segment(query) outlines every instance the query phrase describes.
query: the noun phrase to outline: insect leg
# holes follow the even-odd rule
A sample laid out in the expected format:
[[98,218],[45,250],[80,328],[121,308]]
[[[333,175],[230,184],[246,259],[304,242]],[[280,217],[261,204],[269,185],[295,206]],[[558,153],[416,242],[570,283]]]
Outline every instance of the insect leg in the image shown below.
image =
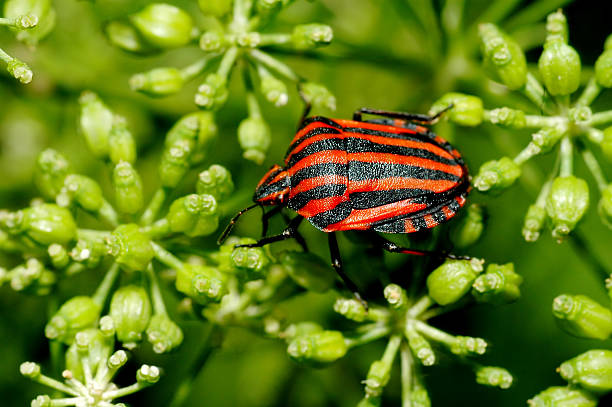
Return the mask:
[[301,216],[297,216],[293,218],[289,224],[280,234],[262,238],[258,241],[256,243],[235,245],[235,247],[261,247],[265,245],[279,241],[286,240],[291,238],[295,238],[297,233],[297,229],[299,225],[304,218]]
[[305,105],[304,109],[299,122],[298,129],[302,128],[302,124],[309,114],[312,107],[311,101],[306,97],[302,89],[301,84],[302,83],[298,83],[297,87],[298,89],[298,93]]
[[463,260],[470,260],[471,258],[467,256],[458,256],[447,252],[441,251],[432,251],[412,249],[398,246],[398,245],[378,235],[379,242],[383,249],[393,253],[399,253],[415,255],[424,256],[430,256],[437,257],[442,259],[446,258],[450,259]]
[[422,114],[401,112],[397,112],[382,110],[367,108],[361,108],[353,113],[353,120],[362,121],[362,114],[369,114],[398,119],[409,121],[414,121],[423,123],[428,124],[432,124],[436,122],[444,113],[454,106],[451,104],[433,116]]
[[354,296],[363,306],[367,312],[368,308],[368,304],[367,303],[360,294],[358,288],[354,282],[344,273],[343,267],[339,249],[336,237],[334,232],[330,232],[328,235],[328,239],[330,251],[332,265],[336,272],[343,281],[347,288],[352,292]]
[[262,210],[264,210],[262,217],[262,237],[265,237],[267,234],[269,223],[269,218],[277,214],[282,210],[282,206],[277,206],[267,212],[265,212],[264,208],[262,205]]

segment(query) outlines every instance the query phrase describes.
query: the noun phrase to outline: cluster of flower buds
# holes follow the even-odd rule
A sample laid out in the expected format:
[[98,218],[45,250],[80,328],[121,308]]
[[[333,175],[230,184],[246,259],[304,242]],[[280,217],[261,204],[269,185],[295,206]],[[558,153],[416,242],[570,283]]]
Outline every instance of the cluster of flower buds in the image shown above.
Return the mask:
[[612,157],[612,128],[600,129],[612,122],[612,110],[595,112],[589,107],[602,90],[612,87],[612,36],[606,40],[603,52],[596,61],[594,73],[580,94],[572,101],[571,96],[580,88],[581,64],[579,55],[568,42],[568,31],[566,18],[560,10],[549,15],[546,26],[547,32],[543,51],[538,62],[539,79],[528,71],[524,54],[517,42],[493,24],[482,24],[479,28],[484,65],[494,79],[512,90],[523,94],[533,102],[535,114],[516,108],[504,106],[490,110],[484,108],[482,100],[474,96],[456,93],[446,94],[432,106],[432,111],[438,111],[451,103],[453,107],[446,116],[449,121],[465,126],[476,126],[486,122],[500,127],[518,130],[525,129],[532,132],[532,139],[518,155],[485,162],[480,168],[472,184],[481,192],[499,192],[511,186],[521,175],[521,166],[530,158],[557,149],[557,164],[542,187],[535,203],[527,211],[523,228],[524,238],[528,241],[536,241],[548,219],[553,237],[559,241],[565,239],[584,215],[589,205],[589,188],[587,182],[574,174],[574,155],[579,154],[592,174],[601,195],[598,207],[603,223],[610,226],[612,217],[612,189],[592,151],[593,147],[600,147],[606,159]]
[[[277,107],[284,106],[288,101],[289,94],[286,82],[299,85],[304,102],[329,109],[335,109],[335,99],[326,88],[317,83],[305,82],[288,66],[260,48],[274,46],[300,52],[330,43],[333,36],[331,27],[320,24],[296,25],[291,33],[268,33],[260,32],[282,9],[292,2],[284,0],[235,0],[198,1],[201,12],[207,17],[201,27],[197,25],[191,15],[179,7],[163,3],[153,3],[121,20],[110,22],[106,27],[106,33],[112,44],[129,52],[148,54],[197,43],[205,54],[200,59],[183,68],[169,67],[157,67],[149,71],[132,75],[129,86],[134,90],[153,97],[164,97],[179,92],[187,82],[203,76],[194,98],[195,105],[208,112],[216,111],[225,104],[229,95],[228,85],[235,66],[243,71],[248,111],[248,115],[239,125],[238,138],[245,158],[261,165],[271,141],[269,127],[261,115],[259,103],[255,95],[256,88],[267,101]],[[210,112],[207,120],[213,120]]]
[[[515,272],[512,264],[501,265],[491,264],[483,271],[483,261],[477,259],[467,260],[448,260],[430,274],[426,280],[427,294],[419,298],[412,298],[400,285],[390,284],[383,288],[387,306],[371,305],[367,311],[357,299],[338,298],[333,310],[360,325],[354,332],[347,333],[335,330],[327,330],[313,322],[304,322],[291,325],[277,332],[277,336],[286,340],[288,354],[296,361],[316,366],[326,365],[345,356],[350,349],[383,338],[388,338],[387,346],[381,358],[371,364],[364,383],[365,396],[359,406],[380,406],[382,393],[390,378],[394,360],[400,356],[402,375],[402,392],[404,404],[411,405],[419,401],[425,405],[429,405],[429,398],[419,371],[421,367],[435,365],[437,358],[433,343],[462,360],[466,357],[483,355],[487,350],[487,342],[481,338],[452,335],[434,327],[427,322],[429,318],[446,312],[459,302],[473,300],[495,304],[507,303],[516,300],[520,294],[519,287],[523,279]],[[485,366],[472,361],[476,382],[484,385],[506,389],[512,384],[513,378],[508,371],[499,367]]]

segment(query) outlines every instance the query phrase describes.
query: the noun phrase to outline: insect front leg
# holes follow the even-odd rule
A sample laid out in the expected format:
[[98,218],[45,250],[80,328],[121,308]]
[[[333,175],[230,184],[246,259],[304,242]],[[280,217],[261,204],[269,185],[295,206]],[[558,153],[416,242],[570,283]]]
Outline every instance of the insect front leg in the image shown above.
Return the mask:
[[262,238],[258,241],[256,243],[236,245],[235,247],[261,247],[268,244],[289,239],[294,238],[298,235],[297,229],[299,225],[304,218],[298,215],[290,221],[289,225],[283,230],[280,234]]
[[441,251],[432,251],[412,249],[399,246],[396,244],[378,235],[378,241],[382,248],[390,252],[395,253],[399,253],[415,255],[424,256],[431,256],[436,257],[442,259],[449,258],[447,259],[464,260],[469,260],[472,258],[468,256],[460,256],[452,254],[447,252]]
[[366,311],[368,310],[368,305],[359,292],[357,285],[348,277],[344,271],[341,258],[336,236],[335,237],[335,232],[329,232],[328,235],[328,239],[330,251],[332,265],[336,272],[343,281],[346,286],[353,294],[356,299],[362,304]]
[[[278,206],[263,214],[262,219],[262,238],[266,237],[268,229],[269,218],[279,213],[288,224],[291,224],[291,220],[286,214],[282,212],[282,206]],[[303,236],[299,232],[297,228],[293,231],[293,235],[292,237],[296,239],[297,243],[302,247],[303,251],[307,252],[309,251],[305,240]]]

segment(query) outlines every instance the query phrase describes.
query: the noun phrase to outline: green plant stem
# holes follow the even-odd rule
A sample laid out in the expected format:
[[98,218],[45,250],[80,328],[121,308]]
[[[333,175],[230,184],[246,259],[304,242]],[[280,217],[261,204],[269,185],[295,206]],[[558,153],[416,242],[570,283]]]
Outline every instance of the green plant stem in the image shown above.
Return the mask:
[[593,154],[590,149],[584,147],[581,151],[584,161],[594,178],[597,184],[600,191],[602,191],[606,188],[608,184],[606,180],[602,170],[596,158]]
[[101,208],[99,209],[98,214],[100,218],[107,222],[111,227],[115,228],[118,224],[118,215],[114,208],[113,208],[111,204],[104,200]]
[[155,192],[152,198],[147,207],[143,213],[140,219],[140,224],[145,226],[149,225],[154,222],[156,218],[159,211],[163,205],[167,196],[167,192],[165,188],[161,187]]
[[571,141],[567,135],[561,140],[560,151],[559,150],[560,158],[560,164],[559,175],[564,178],[573,174],[573,145]]
[[103,307],[107,297],[119,273],[119,267],[118,263],[113,263],[113,265],[109,268],[104,277],[104,278],[96,290],[96,291],[92,297],[93,301],[101,308]]
[[417,317],[427,310],[430,306],[434,304],[433,300],[429,295],[425,295],[420,299],[412,306],[411,306],[406,315],[407,319],[413,319]]
[[294,82],[299,82],[300,78],[289,66],[281,62],[275,58],[268,54],[264,52],[257,49],[249,50],[249,55],[256,61],[266,66],[274,71],[278,73],[287,79]]
[[216,342],[218,337],[221,333],[221,327],[215,324],[210,324],[207,328],[207,332],[203,335],[205,339],[204,338],[203,344],[196,358],[184,375],[183,379],[177,388],[170,402],[166,405],[169,407],[182,407],[190,394],[194,383],[199,373],[205,365],[208,359],[218,345]]
[[599,94],[601,92],[601,88],[598,84],[596,80],[595,76],[590,78],[590,79],[578,100],[576,101],[575,106],[589,106]]
[[364,334],[356,337],[346,338],[345,341],[349,348],[360,346],[386,336],[391,332],[391,328],[385,324],[376,323],[365,325],[361,327],[364,331]]
[[392,335],[386,347],[381,359],[385,365],[389,366],[390,368],[396,356],[401,343],[402,339],[401,335]]
[[250,118],[255,118],[259,119],[262,117],[261,110],[254,92],[250,91],[249,90],[246,94],[246,98],[248,114]]
[[173,269],[178,270],[183,267],[183,262],[172,254],[156,243],[151,241],[151,245],[154,251],[155,258],[156,258],[162,263]]
[[532,3],[528,6],[523,8],[518,12],[514,14],[512,18],[503,25],[508,29],[529,25],[533,23],[541,21],[546,15],[555,10],[570,2],[572,0],[539,0],[539,1]]
[[[53,376],[60,376],[63,364],[64,355],[63,354],[62,344],[60,341],[52,340],[49,343],[49,349],[51,364],[51,370]],[[59,308],[59,300],[58,296],[54,292],[50,297],[47,307],[47,315],[49,320],[56,313]]]
[[544,89],[537,79],[531,73],[527,73],[527,81],[525,85],[521,90],[539,109],[541,109],[548,114],[552,115],[553,111],[551,98],[547,96],[547,94]]
[[139,229],[141,232],[146,234],[152,239],[159,239],[164,237],[172,233],[170,229],[169,223],[166,218],[162,218],[157,221],[151,225],[145,226]]
[[181,69],[181,74],[184,80],[187,81],[192,79],[203,72],[206,68],[209,62],[220,55],[217,53],[211,53],[191,64]]
[[238,48],[234,46],[228,49],[225,53],[220,63],[217,73],[221,76],[227,78],[229,75],[229,73],[237,58],[238,54]]
[[150,385],[149,383],[140,383],[138,382],[131,385],[117,389],[113,391],[108,391],[104,393],[106,397],[113,399],[119,398],[131,394],[135,393]]
[[517,165],[521,165],[527,161],[534,156],[538,154],[539,151],[533,144],[529,143],[513,160]]
[[154,314],[163,315],[167,316],[167,312],[162,295],[157,276],[155,272],[151,263],[150,262],[146,269],[146,273],[148,277],[150,285],[152,303],[154,312]]
[[444,5],[441,12],[441,17],[442,27],[446,34],[446,38],[451,38],[457,35],[462,27],[463,21],[462,22],[464,12],[465,0],[447,0]]
[[401,373],[401,385],[402,403],[402,407],[412,407],[412,402],[411,398],[414,361],[411,351],[408,345],[404,341],[401,345],[400,355]]
[[291,35],[282,33],[274,34],[261,34],[260,38],[261,38],[259,45],[260,46],[278,45],[282,45],[287,44],[291,42]]
[[1,60],[8,64],[14,60],[15,59],[8,54],[1,48],[0,49],[0,60]]
[[111,231],[105,231],[89,229],[83,229],[79,228],[77,231],[77,238],[85,240],[103,240],[111,235]]
[[591,126],[597,126],[607,124],[611,122],[612,122],[612,110],[607,110],[609,111],[606,111],[595,113],[592,116],[590,123]]
[[456,341],[455,337],[428,324],[418,320],[414,321],[414,325],[417,331],[425,336],[430,339],[443,344],[450,348]]

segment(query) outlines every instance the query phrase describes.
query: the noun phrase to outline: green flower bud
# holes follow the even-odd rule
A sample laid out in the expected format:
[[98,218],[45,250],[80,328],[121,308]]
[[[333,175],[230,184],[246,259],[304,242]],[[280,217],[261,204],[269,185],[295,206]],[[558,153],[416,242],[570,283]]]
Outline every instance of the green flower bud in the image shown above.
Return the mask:
[[408,344],[412,353],[418,358],[423,366],[431,366],[436,362],[436,357],[431,345],[427,339],[426,339],[415,330],[411,328],[407,328],[405,333],[408,340]]
[[512,302],[518,299],[520,295],[520,285],[522,284],[523,278],[514,271],[514,266],[511,262],[503,265],[492,264],[488,265],[485,273],[478,276],[472,285],[472,293],[476,300],[480,302],[485,302],[493,304],[503,304]]
[[248,117],[241,122],[238,128],[238,138],[240,145],[243,150],[243,157],[256,163],[261,165],[265,158],[265,154],[270,145],[271,141],[270,129],[266,122],[261,118],[257,117]]
[[364,382],[365,386],[365,393],[367,398],[375,398],[380,397],[385,386],[387,385],[390,378],[390,365],[381,360],[377,360],[371,364]]
[[153,345],[153,350],[157,353],[165,353],[170,351],[179,346],[183,340],[183,333],[179,326],[166,315],[164,314],[155,314],[152,317],[146,331],[148,341]]
[[132,25],[122,21],[110,21],[105,27],[105,33],[112,45],[113,45],[125,51],[142,54],[151,53],[157,49],[147,42]]
[[223,295],[227,294],[227,276],[215,268],[202,265],[196,265],[185,263],[183,267],[177,270],[177,274],[175,284],[177,290],[192,298],[196,302],[203,305],[211,301],[219,301]]
[[55,243],[48,246],[47,250],[49,257],[54,268],[58,269],[62,269],[67,266],[70,260],[68,253],[64,246],[59,244]]
[[560,295],[553,300],[552,311],[556,319],[559,326],[565,331],[573,336],[585,338],[606,339],[612,334],[612,311],[607,307],[602,306],[597,302],[584,295]]
[[550,151],[557,143],[567,132],[567,128],[564,126],[558,126],[556,127],[546,127],[541,129],[537,132],[532,134],[532,139],[531,144],[537,147],[539,153],[545,153]]
[[450,348],[450,351],[454,354],[461,356],[476,355],[481,355],[485,353],[487,347],[487,343],[484,339],[480,338],[460,336],[455,337],[455,341]]
[[402,309],[408,305],[408,299],[406,291],[397,284],[388,284],[384,289],[384,296],[387,301],[392,308],[397,309]]
[[282,81],[271,75],[269,75],[261,78],[261,92],[269,102],[273,104],[277,107],[280,107],[286,105],[288,101],[288,92],[286,84]]
[[507,157],[502,157],[501,159],[488,161],[481,166],[478,173],[474,179],[473,184],[480,192],[498,192],[511,186],[521,175],[521,169],[513,160]]
[[140,385],[151,385],[156,383],[159,379],[161,375],[161,372],[159,368],[155,366],[142,365],[140,369],[138,370],[136,375],[137,381]]
[[116,332],[115,327],[115,325],[113,319],[108,315],[106,315],[101,318],[100,317],[99,325],[99,329],[103,336],[107,337],[108,338],[114,338]]
[[143,287],[130,285],[119,288],[114,294],[111,300],[109,313],[115,324],[117,339],[123,343],[123,346],[129,349],[133,349],[142,338],[142,333],[148,325],[151,314],[151,306],[147,292]]
[[426,282],[428,290],[429,296],[440,305],[447,305],[457,301],[470,290],[472,284],[479,273],[483,270],[482,263],[475,259],[470,260],[447,260],[429,275]]
[[326,330],[326,331],[312,333],[299,336],[292,340],[289,344],[287,350],[290,357],[299,362],[311,364],[315,366],[321,366],[335,361],[343,357],[349,349],[341,332],[337,331]]
[[141,271],[145,269],[153,257],[154,254],[149,237],[140,231],[138,225],[134,224],[122,224],[116,228],[108,238],[106,243],[108,247],[110,254],[114,257],[116,262],[131,271]]
[[358,322],[362,322],[367,319],[368,313],[362,304],[355,299],[339,298],[334,302],[333,310],[348,319]]
[[100,307],[91,297],[83,296],[77,296],[72,298],[63,304],[46,325],[45,330],[45,335],[47,338],[61,341],[66,344],[70,344],[74,341],[74,337],[76,333],[85,329],[95,327],[101,311]]
[[239,33],[236,37],[236,44],[241,47],[248,48],[254,48],[258,46],[261,42],[261,35],[257,32],[248,32],[246,33]]
[[161,97],[171,95],[177,93],[183,88],[185,81],[181,70],[173,67],[159,67],[146,72],[136,74],[131,77],[129,81],[130,88],[135,91],[154,97]]
[[225,200],[230,197],[234,190],[234,184],[232,180],[231,173],[224,167],[213,163],[208,170],[203,171],[199,174],[197,183],[196,184],[196,190],[198,194],[205,194],[212,195],[218,202]]
[[38,243],[44,245],[49,245],[53,243],[65,244],[75,239],[76,235],[77,227],[72,214],[66,209],[54,204],[43,204],[23,209],[20,213],[22,214],[21,231]]
[[501,389],[507,389],[511,386],[513,382],[513,378],[511,374],[505,369],[499,367],[489,366],[480,366],[476,368],[476,382],[482,385],[494,387],[497,387]]
[[175,233],[183,233],[191,237],[208,235],[214,232],[218,226],[218,218],[217,203],[213,196],[204,194],[202,195],[192,194],[175,200],[171,205],[167,217],[170,226],[170,230]]
[[606,350],[590,350],[561,364],[558,371],[562,378],[572,384],[577,384],[588,391],[597,392],[609,392],[612,388],[612,351]]
[[103,239],[79,239],[71,251],[70,255],[73,261],[83,263],[86,267],[91,268],[97,267],[102,259],[102,257],[109,254]]
[[527,68],[525,56],[517,42],[494,25],[488,23],[479,25],[479,33],[481,41],[481,50],[483,55],[485,68],[491,71],[499,81],[512,90],[517,90],[525,85],[527,78]]
[[215,110],[221,107],[226,101],[229,94],[227,87],[227,78],[217,73],[209,73],[204,82],[199,86],[196,94],[194,100],[197,105],[205,109],[211,110]]
[[334,110],[336,109],[336,100],[332,93],[326,88],[322,85],[317,83],[311,82],[304,82],[300,87],[302,96],[307,102],[311,103],[313,107]]
[[568,27],[566,18],[563,13],[560,9],[558,11],[551,13],[547,17],[546,27],[547,35],[547,39],[556,37],[561,39],[563,42],[567,43],[568,39]]
[[[283,253],[279,256],[279,260],[287,274],[299,285],[310,291],[319,292],[324,292],[332,288],[335,280],[335,274],[329,264],[313,253],[307,252],[288,251]],[[359,304],[362,309],[364,307]]]
[[365,396],[357,405],[357,407],[380,407],[382,402],[381,397],[371,397]]
[[104,200],[101,189],[96,181],[86,176],[75,174],[70,174],[65,179],[63,188],[56,198],[56,202],[63,207],[69,207],[73,202],[85,210],[92,212],[97,212],[104,205]]
[[46,149],[39,154],[36,163],[34,178],[36,186],[42,195],[48,199],[54,199],[63,187],[65,177],[68,175],[70,168],[68,161],[59,153],[52,149]]
[[283,333],[283,335],[286,339],[288,343],[292,340],[301,336],[322,332],[324,331],[322,327],[318,324],[314,322],[309,321],[305,321],[294,324],[289,325]]
[[18,80],[23,84],[27,84],[31,82],[33,77],[33,72],[27,64],[20,60],[13,58],[7,65],[7,70],[14,78]]
[[552,222],[553,228],[552,236],[559,240],[567,236],[586,212],[589,204],[589,192],[587,183],[582,179],[572,176],[558,177],[552,183],[551,190],[546,203],[547,212]]
[[437,113],[447,108],[451,105],[454,105],[449,111],[445,113],[449,120],[457,124],[465,126],[476,126],[483,122],[484,112],[483,103],[481,99],[475,96],[453,92],[444,95],[434,103],[430,109],[430,113]]
[[113,118],[113,113],[102,101],[96,94],[90,91],[84,91],[79,98],[80,109],[80,129],[84,137],[89,150],[98,158],[105,159],[109,153],[109,138],[112,126]]
[[31,379],[35,379],[39,378],[41,374],[41,370],[40,365],[34,362],[25,362],[20,365],[20,372],[23,376]]
[[584,390],[576,389],[572,389],[568,387],[550,387],[527,401],[529,407],[597,407],[597,399],[592,395]]
[[[250,248],[242,247],[232,249],[230,257],[232,266],[238,269],[246,270],[248,272],[261,273],[269,265],[270,261],[263,248],[259,247]],[[239,239],[239,244],[247,244],[254,243],[255,239],[245,238]]]
[[204,15],[211,15],[216,17],[220,17],[226,14],[231,10],[232,4],[232,0],[198,0],[198,4],[201,10]]
[[31,401],[31,407],[52,407],[52,403],[51,405],[52,400],[49,395],[38,395],[36,398]]
[[139,175],[129,162],[122,161],[115,165],[113,173],[113,181],[115,192],[115,200],[117,211],[124,213],[133,214],[139,211],[143,207],[142,183]]
[[38,21],[36,25],[26,29],[13,29],[17,31],[16,38],[20,41],[32,46],[36,45],[39,41],[49,34],[55,25],[56,14],[53,8],[50,0],[7,0],[4,5],[4,18],[17,18],[23,16],[30,16]]
[[484,207],[478,204],[472,204],[467,207],[463,217],[456,223],[451,235],[451,239],[456,248],[464,249],[476,243],[480,238],[484,230],[486,214]]
[[612,184],[608,184],[606,188],[601,191],[601,198],[598,204],[598,211],[600,216],[602,220],[605,225],[612,229]]
[[494,109],[489,112],[488,120],[492,123],[500,126],[518,129],[524,128],[526,124],[525,114],[522,110],[514,109],[507,107],[503,107],[501,108]]
[[410,394],[410,399],[409,397],[411,407],[431,407],[431,402],[426,388],[421,385],[420,383],[418,384],[415,383],[412,390]]
[[326,25],[313,23],[314,24],[295,25],[291,38],[291,40],[296,49],[301,50],[308,50],[320,45],[327,45],[333,40],[333,32],[331,27]]
[[556,37],[546,41],[543,51],[538,62],[539,71],[544,83],[550,94],[554,96],[561,95],[568,95],[576,91],[580,84],[581,64],[579,54],[570,46],[562,41],[562,39]]
[[522,232],[524,239],[528,242],[535,242],[539,237],[542,229],[546,220],[546,209],[538,205],[534,204],[535,205],[530,205],[526,214],[523,227]]
[[190,156],[193,150],[193,143],[188,140],[178,140],[173,146],[166,146],[160,161],[159,171],[161,182],[164,187],[172,188],[176,187],[183,178],[190,168]]
[[[200,38],[199,45],[201,49],[207,52],[219,52],[227,46],[225,37],[222,32],[212,31],[204,32]],[[206,0],[200,0],[203,1],[208,1]]]
[[182,46],[187,44],[191,41],[195,29],[193,21],[188,13],[179,8],[169,4],[161,3],[154,3],[147,6],[140,11],[130,16],[130,20],[135,27],[144,38],[153,45],[160,48],[170,48]]
[[17,266],[7,273],[4,271],[4,275],[2,279],[6,279],[10,278],[10,285],[13,290],[20,291],[36,295],[46,295],[50,293],[52,287],[55,283],[57,279],[55,273],[46,269],[40,261],[35,258],[30,258],[25,264]]
[[109,155],[111,160],[115,165],[123,161],[130,163],[134,163],[136,156],[136,146],[133,137],[127,128],[126,122],[124,118],[118,116],[114,116],[111,131],[109,135]]
[[588,126],[592,119],[592,111],[590,107],[586,106],[575,106],[577,107],[570,108],[568,112],[568,116],[571,122],[579,126]]
[[77,380],[84,381],[83,363],[87,363],[89,371],[94,372],[105,363],[112,353],[114,343],[113,338],[106,337],[97,329],[91,328],[76,333],[75,340],[66,352],[65,359],[67,368]]
[[612,87],[612,49],[607,49],[599,56],[595,64],[595,76],[598,83],[602,86],[606,88]]
[[171,148],[181,141],[183,142],[187,141],[190,143],[192,151],[189,158],[191,164],[195,164],[204,160],[206,155],[217,135],[217,127],[214,120],[214,113],[203,111],[198,111],[184,116],[176,122],[172,128],[168,131],[165,142],[166,149]]

